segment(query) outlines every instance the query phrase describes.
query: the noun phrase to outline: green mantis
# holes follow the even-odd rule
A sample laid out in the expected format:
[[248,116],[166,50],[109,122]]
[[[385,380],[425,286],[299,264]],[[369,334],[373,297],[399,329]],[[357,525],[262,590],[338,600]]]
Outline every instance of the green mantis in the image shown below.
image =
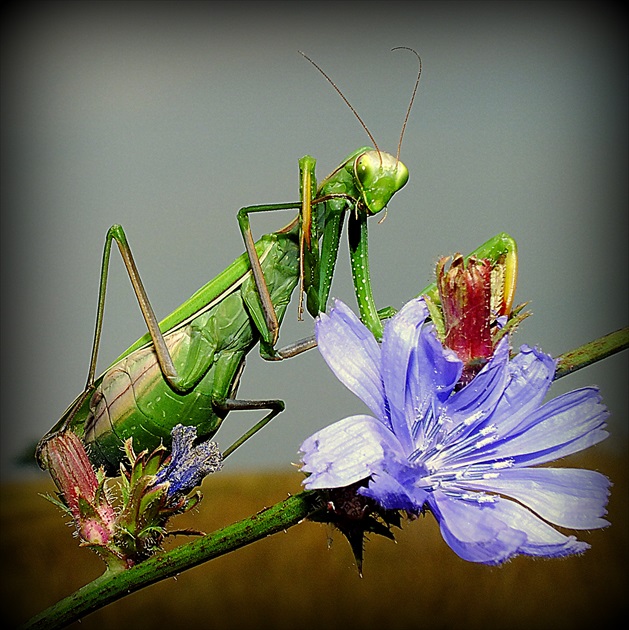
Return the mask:
[[[281,351],[275,348],[282,319],[296,284],[300,284],[300,317],[304,304],[313,317],[326,308],[344,220],[348,216],[349,248],[357,302],[364,322],[379,337],[383,331],[370,286],[367,241],[367,217],[381,212],[408,180],[408,170],[398,157],[380,151],[373,140],[375,148],[364,147],[353,152],[317,186],[315,175],[315,160],[308,155],[300,160],[300,201],[246,207],[237,212],[246,252],[162,321],[158,323],[143,285],[125,233],[120,225],[112,226],[106,236],[102,263],[95,334],[86,387],[38,445],[38,454],[51,434],[70,429],[83,439],[93,462],[115,472],[123,456],[122,445],[132,435],[136,450],[151,449],[162,443],[168,445],[172,428],[179,423],[196,426],[199,439],[210,439],[231,410],[267,410],[267,415],[222,453],[226,457],[285,408],[281,400],[241,400],[236,397],[247,354],[259,343],[262,357],[273,360],[289,358],[313,346],[310,342],[298,343]],[[149,332],[124,351],[100,377],[94,376],[102,327],[111,247],[115,241],[120,251]],[[254,241],[249,224],[250,213],[297,209],[299,214],[284,228]],[[408,110],[408,118],[421,74],[422,62]],[[323,71],[306,57],[339,90]],[[352,109],[372,140],[370,133]]]

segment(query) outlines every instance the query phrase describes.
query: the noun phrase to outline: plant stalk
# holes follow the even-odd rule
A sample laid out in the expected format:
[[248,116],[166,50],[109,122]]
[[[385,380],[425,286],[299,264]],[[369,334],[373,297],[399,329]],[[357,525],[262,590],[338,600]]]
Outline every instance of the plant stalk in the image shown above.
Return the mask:
[[[30,620],[24,628],[39,630],[61,628],[124,596],[212,559],[294,526],[321,509],[321,499],[316,491],[307,491],[291,497],[248,518],[178,547],[166,553],[161,553],[127,570],[107,571],[101,576]],[[629,348],[629,327],[625,327],[557,357],[556,380],[623,350]]]

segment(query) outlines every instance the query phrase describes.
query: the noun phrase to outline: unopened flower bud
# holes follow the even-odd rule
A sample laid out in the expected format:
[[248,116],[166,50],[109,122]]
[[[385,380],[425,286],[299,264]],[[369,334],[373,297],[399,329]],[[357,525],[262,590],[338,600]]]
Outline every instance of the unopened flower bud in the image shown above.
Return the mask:
[[83,544],[105,546],[113,536],[115,517],[115,511],[108,501],[104,488],[104,474],[97,474],[91,464],[81,439],[70,430],[55,434],[43,444],[41,456],[63,498],[67,511],[72,515]]

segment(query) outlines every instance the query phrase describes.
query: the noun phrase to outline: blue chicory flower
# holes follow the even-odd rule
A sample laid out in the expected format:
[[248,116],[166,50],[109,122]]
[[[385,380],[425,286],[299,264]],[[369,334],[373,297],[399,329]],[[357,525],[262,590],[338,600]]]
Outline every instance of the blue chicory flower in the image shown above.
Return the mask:
[[428,508],[438,520],[444,540],[464,560],[496,565],[518,554],[557,557],[585,551],[590,546],[556,530],[552,525],[574,529],[603,528],[610,481],[600,473],[582,469],[534,467],[582,450],[605,439],[607,411],[596,388],[590,387],[576,390],[541,404],[554,378],[555,359],[534,348],[522,346],[520,353],[510,360],[508,338],[501,339],[488,363],[466,386],[456,388],[463,364],[453,351],[443,347],[427,319],[429,313],[422,297],[411,301],[387,323],[381,345],[347,306],[337,300],[333,310],[317,319],[316,330],[320,352],[337,377],[368,406],[374,415],[355,415],[324,428],[305,440],[301,447],[306,489],[340,488],[368,479],[357,491],[389,510],[403,510],[415,515]]
[[196,427],[177,424],[172,431],[172,454],[170,462],[156,473],[154,486],[168,481],[169,487],[167,492],[169,500],[175,500],[190,493],[195,487],[199,486],[206,476],[219,470],[222,465],[222,458],[217,443],[208,440],[195,444],[197,434]]

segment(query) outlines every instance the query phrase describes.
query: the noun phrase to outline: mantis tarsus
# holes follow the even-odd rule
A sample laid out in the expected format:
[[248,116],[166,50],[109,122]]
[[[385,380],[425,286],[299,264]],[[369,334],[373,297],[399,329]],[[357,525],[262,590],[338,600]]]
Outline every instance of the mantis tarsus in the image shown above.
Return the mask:
[[[132,435],[135,450],[155,448],[162,442],[168,445],[172,428],[179,423],[197,426],[199,439],[211,439],[230,410],[268,409],[267,415],[222,453],[226,457],[285,408],[281,400],[238,400],[236,395],[246,356],[259,341],[261,356],[273,360],[291,357],[313,346],[309,343],[297,343],[283,350],[274,349],[282,319],[295,287],[300,282],[300,317],[304,296],[308,311],[314,316],[326,308],[345,215],[349,213],[348,232],[351,263],[357,301],[363,322],[379,337],[383,329],[371,291],[367,246],[367,217],[384,210],[393,195],[407,183],[408,170],[399,159],[401,141],[421,75],[421,64],[401,134],[397,157],[381,151],[359,116],[325,73],[304,55],[327,79],[347,103],[369,135],[375,148],[365,147],[353,152],[317,187],[315,175],[315,160],[308,155],[300,160],[300,202],[243,207],[238,213],[238,221],[247,251],[159,324],[144,289],[123,228],[115,224],[107,233],[101,271],[95,334],[86,387],[38,445],[38,456],[51,435],[69,429],[79,434],[87,445],[91,460],[115,472],[123,456],[122,443]],[[114,240],[120,250],[149,332],[123,352],[99,378],[94,378],[102,326],[111,247]],[[298,208],[299,214],[284,228],[254,241],[248,220],[251,213]]]

